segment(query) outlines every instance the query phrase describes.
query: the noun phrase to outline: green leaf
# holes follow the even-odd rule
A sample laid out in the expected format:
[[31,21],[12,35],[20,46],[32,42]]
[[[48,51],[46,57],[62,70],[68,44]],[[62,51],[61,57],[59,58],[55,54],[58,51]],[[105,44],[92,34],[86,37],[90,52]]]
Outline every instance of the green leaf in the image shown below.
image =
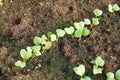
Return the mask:
[[47,32],[47,37],[50,38],[52,34],[52,32]]
[[89,19],[85,18],[84,21],[85,26],[86,25],[90,25],[91,23],[91,21]]
[[73,34],[75,29],[73,29],[75,28],[71,26],[68,28],[64,28],[64,30],[65,30],[67,34]]
[[61,29],[57,29],[56,32],[58,37],[64,37],[65,33],[65,31]]
[[26,48],[28,53],[32,53],[32,48],[28,46],[27,48]]
[[98,25],[99,23],[99,22],[98,18],[92,18],[92,24],[94,25]]
[[84,36],[88,36],[90,32],[91,31],[87,29],[87,27],[85,27],[84,29],[83,27],[82,35]]
[[16,62],[15,61],[15,66],[20,66],[18,67],[24,68],[26,65],[26,63],[19,60]]
[[51,42],[52,41],[56,41],[57,40],[57,36],[54,34],[53,33],[50,37]]
[[74,36],[74,37],[79,38],[82,36],[82,31],[83,30],[79,29],[75,31]]
[[112,5],[110,4],[108,4],[108,11],[110,12],[114,12],[113,9]]
[[114,73],[112,72],[107,72],[106,74],[107,80],[115,80],[114,75]]
[[85,66],[82,64],[78,65],[80,66],[74,68],[74,72],[78,75],[82,77],[85,73]]
[[29,59],[32,55],[32,48],[31,50],[28,46],[27,49],[28,50],[22,49],[21,49],[20,53],[21,57],[25,60]]
[[115,11],[119,11],[120,10],[120,6],[119,8],[118,4],[114,4],[113,7],[114,12]]
[[40,50],[41,48],[41,46],[39,44],[38,46],[34,46],[32,47],[33,51],[33,57],[38,56],[42,55],[41,54]]
[[96,68],[96,66],[94,66],[93,70],[93,74],[96,74],[94,75],[98,74],[102,74],[102,69],[100,68]]
[[44,33],[41,37],[41,39],[44,40],[42,41],[47,40],[46,34],[45,36]]
[[78,22],[74,22],[74,25],[76,29],[81,29],[81,31],[84,27],[84,22],[82,21]]
[[95,60],[93,60],[89,62],[92,64],[95,64]]
[[88,76],[86,76],[82,78],[79,79],[82,80],[90,80],[92,79]]
[[115,76],[117,80],[120,80],[120,69],[116,71]]
[[50,41],[46,41],[48,42],[45,42],[45,46],[42,48],[45,50],[47,50],[51,48],[52,44]]
[[2,7],[3,1],[3,0],[0,0],[0,4]]
[[101,16],[103,13],[103,11],[99,9],[96,9],[92,12],[94,12],[95,16]]
[[40,37],[36,36],[35,38],[34,36],[34,44],[37,45],[41,44],[42,43],[42,39]]
[[105,63],[103,59],[99,56],[95,59],[95,64],[99,66],[104,66]]

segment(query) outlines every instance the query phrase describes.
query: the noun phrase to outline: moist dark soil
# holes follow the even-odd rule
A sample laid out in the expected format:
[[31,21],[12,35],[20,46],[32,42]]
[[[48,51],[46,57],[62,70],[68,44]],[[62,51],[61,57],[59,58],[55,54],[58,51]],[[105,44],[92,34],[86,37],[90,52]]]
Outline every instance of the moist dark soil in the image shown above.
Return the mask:
[[[112,4],[116,3],[120,5],[120,0],[13,0],[12,2],[6,1],[0,8],[0,80],[79,80],[79,76],[74,73],[73,68],[79,65],[80,64],[84,64],[86,67],[86,75],[90,76],[93,80],[106,80],[106,75],[105,77],[106,72],[110,72],[108,71],[114,72],[118,69],[120,69],[120,16],[120,12],[110,13],[108,11],[107,6],[110,2]],[[33,44],[33,38],[36,36],[42,36],[40,35],[45,34],[49,31],[51,31],[54,33],[57,28],[61,28],[62,29],[65,27],[72,25],[76,21],[81,21],[85,18],[89,18],[90,20],[93,16],[94,18],[93,10],[96,8],[103,10],[103,14],[100,18],[100,24],[91,29],[90,35],[81,39],[82,40],[74,39],[70,38],[72,37],[66,36],[58,41],[60,42],[55,42],[50,50],[46,51],[43,55],[34,59],[28,60],[27,65],[27,67],[23,68],[16,67],[14,64],[17,60],[21,59],[20,54],[20,49],[24,48],[27,46],[32,46]],[[90,61],[95,59],[97,56],[101,56],[105,61],[105,65],[103,68],[103,74],[99,75],[93,75],[92,70],[93,66],[90,62]]]

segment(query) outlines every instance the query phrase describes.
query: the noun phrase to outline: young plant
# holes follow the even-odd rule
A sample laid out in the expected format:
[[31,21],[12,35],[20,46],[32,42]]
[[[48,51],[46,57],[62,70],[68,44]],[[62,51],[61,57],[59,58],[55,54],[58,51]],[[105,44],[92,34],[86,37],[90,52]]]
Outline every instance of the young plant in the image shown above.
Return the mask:
[[84,21],[85,26],[86,25],[90,25],[91,23],[90,19],[85,18]]
[[112,13],[112,12],[119,11],[120,10],[120,6],[119,8],[118,4],[114,4],[114,5],[109,4],[108,7],[108,11]]
[[15,66],[20,66],[18,67],[24,68],[26,66],[26,62],[25,61],[17,60],[19,61],[15,62]]
[[85,74],[85,66],[82,64],[81,64],[77,67],[76,67],[73,69],[76,74],[80,76],[80,80],[90,80],[92,79],[88,76],[84,76]]
[[34,36],[34,44],[37,45],[43,45],[44,44],[46,40],[47,40],[49,39],[45,36],[47,35],[43,35],[40,37],[36,36],[35,38]]
[[106,74],[107,80],[115,80],[114,75],[114,73],[112,72],[107,72]]
[[58,41],[60,37],[64,37],[65,33],[65,31],[61,29],[57,29],[56,31],[57,35],[57,41]]
[[83,21],[79,21],[81,22],[74,22],[74,25],[77,30],[80,29],[84,28],[85,25]]
[[50,38],[51,38],[52,32],[47,32],[47,37]]
[[24,67],[26,66],[26,60],[28,60],[32,55],[32,48],[30,47],[25,48],[27,49],[21,49],[20,54],[21,58],[22,56],[23,61],[18,60],[15,64],[15,66]]
[[94,75],[98,74],[102,74],[102,68],[99,67],[103,67],[105,63],[103,59],[102,59],[99,55],[96,59],[91,61],[92,64],[94,64],[93,67],[93,74],[96,74]]
[[84,26],[84,22],[82,21],[80,22],[75,22],[74,25],[77,30],[75,30],[74,37],[79,38],[81,38],[83,36],[87,36],[90,32],[89,28],[88,30],[87,27]]
[[47,36],[50,40],[52,42],[56,41],[57,39],[57,38],[56,34],[51,33],[53,32],[49,32],[48,31]]
[[34,44],[36,45],[40,45],[43,41],[43,39],[37,36],[35,36],[34,39]]
[[115,77],[113,72],[110,72],[106,73],[107,80],[120,80],[120,69],[118,69],[115,74]]
[[98,17],[101,16],[103,13],[103,11],[99,9],[95,9],[93,12],[97,18]]
[[103,11],[99,9],[96,9],[92,12],[95,14],[95,18],[92,18],[92,22],[91,27],[95,26],[93,25],[98,25],[99,23],[99,18],[97,18],[103,14]]
[[73,36],[74,30],[75,30],[73,26],[68,27],[70,28],[65,27],[67,28],[64,28],[65,32],[73,37],[71,38],[75,37]]
[[43,49],[43,50],[47,50],[51,48],[52,44],[51,41],[46,41],[42,44],[44,44]]
[[34,46],[32,47],[33,51],[32,58],[37,57],[35,56],[40,56],[41,54],[40,49],[41,51],[41,46],[39,45]]
[[50,38],[50,42],[51,40],[52,42],[57,40],[57,36],[55,34],[51,34]]
[[99,19],[97,18],[92,18],[92,27],[94,25],[98,25],[99,23]]

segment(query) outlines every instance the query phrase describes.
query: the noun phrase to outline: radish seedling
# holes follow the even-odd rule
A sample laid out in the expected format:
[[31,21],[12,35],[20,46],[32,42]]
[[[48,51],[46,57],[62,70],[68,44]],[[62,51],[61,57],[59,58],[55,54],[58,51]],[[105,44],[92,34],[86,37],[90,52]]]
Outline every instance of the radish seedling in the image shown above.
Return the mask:
[[25,48],[27,49],[21,49],[20,54],[20,55],[23,59],[23,61],[18,60],[15,64],[15,66],[24,67],[26,66],[26,60],[28,60],[32,55],[32,48],[30,47]]
[[112,12],[119,11],[120,10],[120,6],[119,8],[118,4],[114,4],[114,5],[109,4],[108,7],[108,11],[112,13]]
[[75,29],[73,29],[75,28],[71,26],[68,28],[64,28],[65,32],[70,35],[71,35],[73,39],[74,36],[73,35]]
[[120,69],[116,71],[115,76],[117,80],[120,80]]
[[20,54],[20,56],[24,59],[22,60],[26,60],[29,59],[32,55],[32,48],[31,47],[27,47],[25,51],[25,49],[21,49]]
[[20,66],[18,67],[24,68],[26,66],[26,62],[24,60],[23,62],[19,60],[16,62],[15,61],[15,66]]
[[76,74],[80,76],[80,80],[90,80],[92,79],[88,76],[84,76],[85,74],[85,66],[82,64],[81,64],[77,67],[76,67],[73,69]]
[[82,21],[78,22],[74,22],[74,25],[76,29],[80,29],[84,27],[84,22]]
[[51,34],[50,39],[52,42],[57,40],[57,36],[55,34]]
[[75,37],[77,38],[81,38],[83,36],[88,36],[88,35],[90,32],[91,31],[87,29],[87,27],[83,28],[82,30],[80,29],[76,30],[74,34]]
[[52,44],[50,41],[45,41],[44,43],[43,50],[47,50],[51,48]]
[[41,40],[43,39],[37,36],[35,37],[34,38],[34,44],[37,45],[41,44],[43,40]]
[[50,38],[52,34],[52,32],[47,32],[47,37]]
[[99,19],[97,18],[92,18],[92,27],[94,25],[98,25],[99,23]]
[[85,18],[84,21],[85,26],[86,25],[90,25],[91,23],[90,19]]
[[112,72],[107,72],[106,75],[107,76],[107,80],[115,80],[114,75],[114,73]]
[[83,36],[87,36],[90,32],[91,31],[86,28],[88,27],[85,27],[83,22],[75,22],[74,25],[77,30],[75,30],[74,37],[79,38],[81,38]]
[[98,68],[101,67],[103,67],[105,63],[103,59],[102,59],[99,55],[96,59],[91,61],[92,64],[94,64],[93,67],[93,74],[101,74],[102,72],[102,68]]
[[113,72],[107,72],[106,74],[107,80],[120,80],[120,69],[118,69],[115,74],[115,77]]
[[103,13],[103,11],[99,9],[95,9],[93,12],[97,18],[98,17],[101,16]]
[[41,37],[41,38],[43,41],[48,39],[44,33]]
[[65,33],[65,31],[61,29],[57,29],[56,31],[57,35],[57,41],[58,41],[60,37],[64,37]]
[[39,45],[35,46],[32,47],[33,51],[32,58],[37,57],[35,56],[40,56],[41,55],[40,48],[41,50],[41,46]]

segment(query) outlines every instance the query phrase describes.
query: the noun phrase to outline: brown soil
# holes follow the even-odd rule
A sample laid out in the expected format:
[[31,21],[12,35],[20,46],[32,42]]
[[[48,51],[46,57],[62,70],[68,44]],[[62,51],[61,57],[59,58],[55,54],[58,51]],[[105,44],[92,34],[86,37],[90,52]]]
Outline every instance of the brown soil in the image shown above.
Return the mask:
[[[12,2],[8,2],[4,4],[1,8],[0,13],[0,80],[79,80],[79,76],[76,75],[73,71],[74,67],[79,65],[80,64],[84,64],[86,67],[87,72],[85,73],[88,75],[94,80],[106,80],[106,78],[105,73],[109,71],[115,72],[116,70],[120,68],[120,58],[119,60],[120,54],[120,12],[117,12],[114,14],[109,13],[107,9],[107,5],[110,3],[120,3],[120,0],[15,0]],[[14,63],[19,59],[21,59],[19,53],[20,49],[24,48],[27,46],[32,46],[33,44],[33,39],[36,35],[40,36],[45,33],[49,31],[56,32],[54,31],[58,28],[63,28],[67,26],[73,25],[73,22],[82,20],[85,18],[90,18],[94,17],[93,12],[94,8],[98,8],[103,10],[104,12],[100,20],[100,25],[94,27],[91,31],[90,35],[87,37],[81,40],[75,39],[71,39],[71,38],[66,36],[66,37],[62,39],[57,43],[53,43],[53,45],[51,49],[45,52],[45,54],[32,60],[28,61],[27,67],[23,69],[20,68],[15,66]],[[90,61],[95,59],[97,57],[95,56],[100,56],[105,60],[105,64],[102,75],[93,75],[92,72],[92,64],[90,64]]]

